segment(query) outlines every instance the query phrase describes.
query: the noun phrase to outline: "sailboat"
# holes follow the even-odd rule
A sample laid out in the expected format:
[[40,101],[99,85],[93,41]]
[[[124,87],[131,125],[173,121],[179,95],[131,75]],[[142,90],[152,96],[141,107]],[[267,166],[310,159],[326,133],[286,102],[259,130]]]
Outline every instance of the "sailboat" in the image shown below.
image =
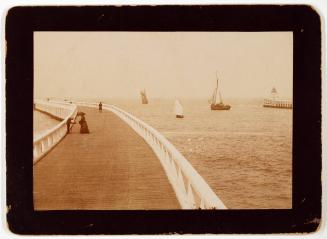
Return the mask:
[[183,109],[183,108],[181,104],[178,99],[176,99],[174,105],[174,112],[176,116],[176,118],[184,118]]
[[[231,106],[229,105],[225,105],[223,102],[221,94],[219,90],[218,89],[218,75],[217,77],[217,81],[216,88],[215,88],[211,99],[210,100],[211,106],[211,110],[230,110]],[[219,102],[217,102],[217,95],[218,93]]]
[[148,100],[146,95],[145,88],[144,90],[140,92],[142,101],[142,104],[148,104]]

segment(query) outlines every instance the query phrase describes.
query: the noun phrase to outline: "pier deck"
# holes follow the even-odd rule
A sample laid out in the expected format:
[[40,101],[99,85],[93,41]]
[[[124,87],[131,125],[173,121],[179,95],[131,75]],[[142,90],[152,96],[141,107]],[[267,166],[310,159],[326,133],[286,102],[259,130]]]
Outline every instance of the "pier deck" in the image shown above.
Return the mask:
[[66,135],[63,140],[33,167],[33,182],[34,206],[36,210],[72,210],[76,209],[85,210],[164,209],[179,209],[180,205],[159,161],[148,144],[132,129],[116,115],[105,110],[99,113],[97,109],[80,106],[78,110],[85,112],[90,134],[80,134],[78,121],[73,127],[72,133]]

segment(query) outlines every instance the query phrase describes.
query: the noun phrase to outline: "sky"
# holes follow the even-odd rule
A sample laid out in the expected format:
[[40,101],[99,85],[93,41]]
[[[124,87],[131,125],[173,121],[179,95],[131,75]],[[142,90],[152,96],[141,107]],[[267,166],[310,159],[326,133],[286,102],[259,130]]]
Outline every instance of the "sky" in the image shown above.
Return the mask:
[[281,98],[292,98],[293,76],[293,32],[34,32],[34,98],[56,97],[69,99],[80,98],[133,98],[140,97],[140,90],[145,89],[149,98],[210,98],[215,87],[217,74],[219,78],[220,90],[224,98],[255,98],[269,96],[271,89],[275,86]]

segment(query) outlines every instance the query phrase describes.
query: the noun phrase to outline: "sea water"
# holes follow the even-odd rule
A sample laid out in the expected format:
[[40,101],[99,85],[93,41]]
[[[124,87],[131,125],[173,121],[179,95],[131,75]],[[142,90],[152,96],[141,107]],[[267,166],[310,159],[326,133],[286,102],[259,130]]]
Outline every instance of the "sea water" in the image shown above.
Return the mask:
[[240,209],[292,208],[292,110],[267,108],[262,107],[262,99],[231,99],[224,102],[231,105],[231,109],[226,111],[212,111],[206,99],[180,99],[184,112],[184,119],[177,119],[174,114],[174,99],[150,99],[148,105],[142,105],[139,99],[132,100],[116,99],[89,99],[89,101],[101,101],[108,104],[113,104],[125,110],[139,118],[161,132],[186,158],[204,179],[225,204],[229,208]]
[[40,112],[36,110],[34,110],[33,113],[33,128],[34,138],[48,130],[52,129],[54,127],[60,123],[60,121],[53,118],[46,114]]
[[232,99],[225,102],[231,105],[231,109],[226,111],[211,111],[207,100],[181,99],[184,111],[184,119],[177,119],[174,114],[174,99],[153,99],[146,105],[142,105],[139,100],[116,100],[112,99],[105,103],[111,103],[129,112],[155,128],[171,141],[207,182],[228,208],[291,208],[292,172],[292,110],[286,109],[275,109],[262,107],[262,99]]

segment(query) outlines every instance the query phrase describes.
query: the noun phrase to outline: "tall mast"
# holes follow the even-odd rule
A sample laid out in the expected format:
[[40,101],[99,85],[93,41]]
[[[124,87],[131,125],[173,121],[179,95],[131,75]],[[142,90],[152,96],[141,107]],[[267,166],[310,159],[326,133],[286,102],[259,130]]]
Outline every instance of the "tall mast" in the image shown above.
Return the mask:
[[212,98],[212,103],[215,104],[216,104],[216,100],[218,85],[218,81],[217,79],[216,89],[215,87],[214,92]]
[[[217,81],[215,93],[215,101],[214,101],[216,105],[217,102],[216,101],[218,90],[218,80],[219,80],[218,76],[218,72],[216,70],[216,75]],[[220,98],[221,98],[221,97],[220,96]],[[221,99],[220,100],[221,102]]]
[[216,70],[217,83],[217,85],[216,92],[220,93],[219,94],[219,98],[220,102],[218,103],[223,103],[222,97],[220,91],[218,91],[218,78],[219,80],[218,76],[218,72]]

